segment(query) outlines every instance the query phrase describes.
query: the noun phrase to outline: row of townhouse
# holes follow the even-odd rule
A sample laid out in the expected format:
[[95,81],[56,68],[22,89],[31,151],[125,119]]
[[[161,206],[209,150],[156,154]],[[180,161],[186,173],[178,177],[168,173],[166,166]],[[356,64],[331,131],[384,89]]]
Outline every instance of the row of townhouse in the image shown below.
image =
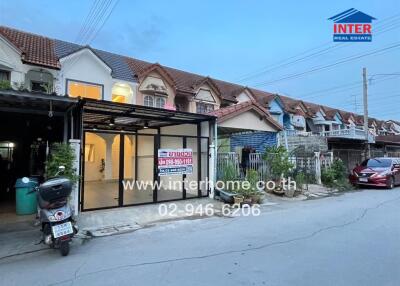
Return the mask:
[[[357,140],[360,145],[364,144],[362,116],[348,112],[287,97],[167,67],[157,63],[151,63],[85,46],[33,34],[7,27],[0,27],[0,107],[2,124],[0,128],[0,159],[8,161],[8,181],[23,176],[39,176],[43,174],[45,161],[51,143],[70,140],[80,156],[77,164],[82,180],[76,194],[77,209],[88,210],[206,196],[213,192],[207,185],[190,191],[186,186],[170,188],[165,192],[152,188],[142,192],[124,192],[121,181],[129,179],[165,182],[168,178],[159,175],[158,164],[158,150],[163,149],[189,148],[193,150],[193,172],[183,178],[197,182],[215,177],[215,160],[218,152],[242,152],[243,148],[250,147],[261,153],[268,145],[285,144],[289,149],[296,145],[312,145],[319,141],[320,152],[342,143],[339,139]],[[400,123],[393,121],[382,121],[370,118],[369,123],[372,143],[377,135],[400,135]],[[175,181],[183,180],[180,174],[169,179]]]

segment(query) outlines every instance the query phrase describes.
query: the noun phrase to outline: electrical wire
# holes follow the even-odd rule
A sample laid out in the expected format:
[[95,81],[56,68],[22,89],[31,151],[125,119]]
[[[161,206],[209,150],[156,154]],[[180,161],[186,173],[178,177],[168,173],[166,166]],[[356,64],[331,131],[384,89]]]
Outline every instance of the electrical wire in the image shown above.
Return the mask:
[[[306,54],[321,47],[324,47],[333,42],[326,42],[326,43],[305,51],[297,55],[290,57],[270,66],[267,66],[259,71],[247,74],[235,80],[239,82],[260,76],[261,75],[291,64],[311,58],[314,56],[326,54],[330,50],[344,47],[349,45],[353,43],[335,44],[335,45],[313,53],[300,58],[293,61],[287,62],[288,60],[296,58],[301,55]],[[379,28],[375,29],[376,35],[384,32],[389,30],[381,31],[379,30],[385,21],[390,21],[388,22],[395,21],[399,21],[400,19],[395,19],[399,17],[400,13],[399,13],[380,21],[377,26]],[[395,23],[391,23],[390,25],[397,24]],[[383,27],[386,29],[388,26]]]
[[262,82],[259,83],[254,85],[255,87],[263,86],[282,81],[300,77],[317,71],[329,69],[332,67],[345,63],[362,58],[380,53],[384,53],[390,50],[395,49],[400,47],[400,42],[396,42],[391,45],[377,50],[371,51],[367,53],[362,54],[358,54],[348,57],[343,58],[338,61],[337,62],[326,65],[315,66],[309,70],[302,72],[288,75],[274,80]]

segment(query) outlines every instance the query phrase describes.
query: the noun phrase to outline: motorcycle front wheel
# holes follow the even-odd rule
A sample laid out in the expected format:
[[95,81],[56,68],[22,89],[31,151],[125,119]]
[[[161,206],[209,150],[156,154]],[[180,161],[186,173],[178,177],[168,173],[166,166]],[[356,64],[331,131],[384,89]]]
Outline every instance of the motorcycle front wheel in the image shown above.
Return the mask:
[[67,256],[69,253],[70,248],[69,246],[69,242],[67,241],[63,242],[61,242],[60,246],[59,250],[60,248],[60,252],[62,256]]

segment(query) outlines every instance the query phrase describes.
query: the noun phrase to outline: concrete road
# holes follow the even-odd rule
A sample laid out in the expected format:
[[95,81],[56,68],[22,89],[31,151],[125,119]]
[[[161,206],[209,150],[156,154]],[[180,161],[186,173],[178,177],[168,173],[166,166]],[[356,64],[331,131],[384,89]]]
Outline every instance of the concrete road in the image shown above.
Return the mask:
[[0,285],[197,285],[335,285],[364,285],[400,285],[400,188],[392,190],[366,190],[318,200],[288,203],[275,206],[264,207],[259,217],[215,218],[167,223],[132,233],[116,236],[94,239],[82,245],[75,246],[68,257],[62,258],[57,251],[43,251],[0,261]]

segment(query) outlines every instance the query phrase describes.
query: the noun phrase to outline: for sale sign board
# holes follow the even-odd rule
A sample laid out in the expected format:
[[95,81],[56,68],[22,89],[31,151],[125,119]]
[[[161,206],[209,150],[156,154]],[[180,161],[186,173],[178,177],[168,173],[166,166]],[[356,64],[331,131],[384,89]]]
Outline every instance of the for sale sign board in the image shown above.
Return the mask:
[[175,175],[180,174],[191,174],[193,171],[193,154],[192,149],[188,148],[182,149],[158,149],[158,166],[159,176]]

